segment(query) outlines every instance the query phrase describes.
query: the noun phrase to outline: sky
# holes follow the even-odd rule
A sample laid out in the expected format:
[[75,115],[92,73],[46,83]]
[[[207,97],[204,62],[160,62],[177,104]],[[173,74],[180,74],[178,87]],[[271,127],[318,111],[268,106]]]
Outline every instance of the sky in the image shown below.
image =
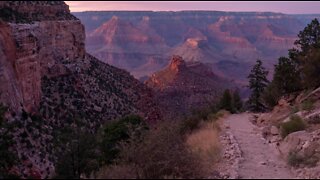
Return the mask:
[[288,14],[320,14],[320,1],[65,1],[69,6],[71,12],[90,11],[109,11],[132,10],[137,11],[141,10],[162,11],[170,11],[193,10],[209,10],[224,11],[253,12],[251,11],[260,12],[278,12]]

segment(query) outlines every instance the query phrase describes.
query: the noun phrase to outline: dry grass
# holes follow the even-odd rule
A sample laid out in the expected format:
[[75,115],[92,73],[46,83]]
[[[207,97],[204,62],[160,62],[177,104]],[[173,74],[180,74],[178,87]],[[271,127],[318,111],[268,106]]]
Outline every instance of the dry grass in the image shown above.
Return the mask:
[[221,145],[219,141],[219,129],[220,129],[216,122],[202,122],[202,123],[199,129],[191,134],[187,136],[186,142],[188,146],[195,155],[200,159],[203,164],[203,167],[206,167],[205,171],[208,173],[212,172],[215,163],[219,160],[221,151],[220,146],[221,148]]

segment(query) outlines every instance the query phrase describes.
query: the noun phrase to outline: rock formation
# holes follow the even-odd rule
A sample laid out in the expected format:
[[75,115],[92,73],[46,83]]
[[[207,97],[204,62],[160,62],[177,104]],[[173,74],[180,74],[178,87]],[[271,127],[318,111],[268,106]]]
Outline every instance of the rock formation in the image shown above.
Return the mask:
[[170,64],[164,69],[154,74],[144,83],[156,91],[156,97],[161,108],[164,112],[161,114],[168,114],[168,118],[174,118],[178,119],[181,114],[188,114],[192,112],[192,110],[198,110],[202,108],[205,108],[215,103],[223,90],[232,87],[231,83],[213,73],[211,68],[199,62],[186,62],[179,56],[174,55],[171,59]]

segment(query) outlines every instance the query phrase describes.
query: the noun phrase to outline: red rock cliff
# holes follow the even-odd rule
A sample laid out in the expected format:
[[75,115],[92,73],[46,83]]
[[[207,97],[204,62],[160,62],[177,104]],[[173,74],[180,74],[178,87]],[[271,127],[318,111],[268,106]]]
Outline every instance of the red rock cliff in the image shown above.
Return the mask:
[[29,112],[35,111],[38,107],[41,95],[41,79],[44,75],[51,76],[59,75],[67,73],[61,64],[67,61],[76,61],[84,58],[85,54],[85,49],[84,45],[85,37],[84,28],[80,21],[75,18],[70,18],[71,15],[64,16],[63,13],[69,13],[68,6],[60,2],[53,5],[48,4],[48,8],[39,2],[33,2],[27,6],[28,2],[0,2],[0,9],[4,7],[10,7],[12,11],[21,14],[33,22],[29,23],[19,23],[9,20],[0,24],[0,54],[1,52],[0,63],[1,67],[0,72],[0,82],[5,85],[0,87],[1,93],[0,100],[8,105],[15,111],[20,111],[20,104]]

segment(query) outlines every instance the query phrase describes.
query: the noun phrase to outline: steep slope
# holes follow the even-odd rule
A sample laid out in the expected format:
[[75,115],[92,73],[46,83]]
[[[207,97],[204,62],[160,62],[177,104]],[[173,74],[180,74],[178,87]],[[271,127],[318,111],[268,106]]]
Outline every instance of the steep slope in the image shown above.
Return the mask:
[[161,108],[168,119],[177,119],[183,115],[189,114],[194,110],[198,110],[209,106],[216,102],[223,89],[232,87],[231,83],[219,77],[212,72],[211,68],[199,62],[186,63],[180,56],[173,56],[169,65],[164,69],[154,74],[144,83],[156,91],[156,97]]
[[77,119],[81,119],[86,129],[93,133],[104,123],[132,113],[141,115],[149,123],[153,123],[161,118],[154,102],[151,90],[125,71],[103,63],[85,52],[85,36],[84,27],[78,19],[71,15],[67,5],[63,2],[36,2],[20,1],[18,2],[0,2],[0,80],[1,84],[0,91],[0,102],[10,108],[7,114],[8,122],[12,128],[10,132],[13,137],[14,143],[12,150],[17,152],[19,162],[13,170],[15,174],[21,175],[22,177],[47,178],[53,175],[58,153],[64,150],[63,144],[57,144],[64,128],[71,128],[73,122]]

